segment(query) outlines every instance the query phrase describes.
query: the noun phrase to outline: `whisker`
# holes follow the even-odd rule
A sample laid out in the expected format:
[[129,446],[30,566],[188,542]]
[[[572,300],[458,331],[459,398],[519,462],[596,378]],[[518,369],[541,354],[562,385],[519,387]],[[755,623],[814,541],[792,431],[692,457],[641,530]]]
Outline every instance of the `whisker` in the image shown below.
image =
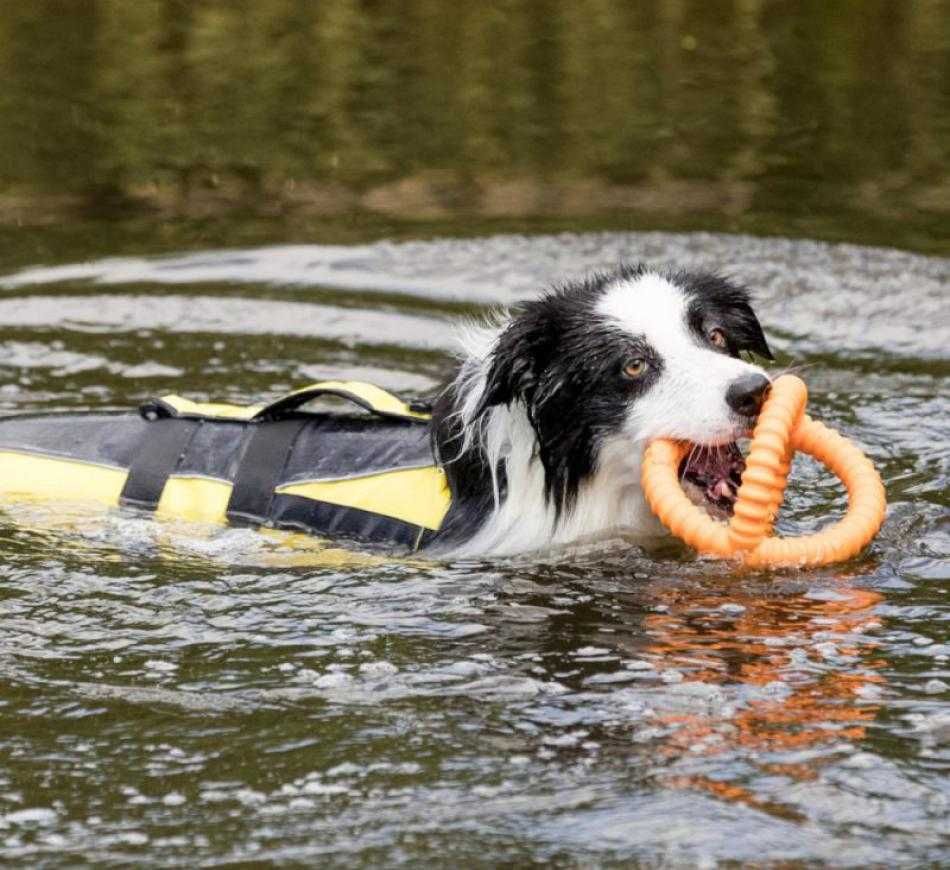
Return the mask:
[[792,363],[780,369],[769,371],[769,376],[774,380],[784,374],[797,374],[817,366],[818,362],[803,362],[799,363]]
[[687,458],[686,462],[682,464],[682,471],[679,476],[680,481],[684,478],[686,472],[694,458],[699,447],[699,445],[694,443]]

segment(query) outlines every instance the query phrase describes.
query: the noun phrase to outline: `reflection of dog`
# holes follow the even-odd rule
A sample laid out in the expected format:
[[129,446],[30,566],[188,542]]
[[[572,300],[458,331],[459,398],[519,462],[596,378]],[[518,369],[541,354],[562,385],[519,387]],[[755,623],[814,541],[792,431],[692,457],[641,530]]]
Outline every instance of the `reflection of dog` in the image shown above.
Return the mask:
[[639,487],[639,468],[644,444],[657,437],[683,439],[697,445],[682,467],[682,475],[711,513],[730,513],[743,463],[734,441],[748,431],[770,384],[762,369],[740,358],[742,352],[773,358],[744,288],[709,274],[661,273],[638,267],[570,284],[516,308],[505,321],[493,327],[473,327],[463,334],[464,357],[457,377],[436,404],[433,427],[433,449],[446,471],[454,500],[439,538],[472,555],[513,553],[588,538],[618,527],[643,536],[660,532]]

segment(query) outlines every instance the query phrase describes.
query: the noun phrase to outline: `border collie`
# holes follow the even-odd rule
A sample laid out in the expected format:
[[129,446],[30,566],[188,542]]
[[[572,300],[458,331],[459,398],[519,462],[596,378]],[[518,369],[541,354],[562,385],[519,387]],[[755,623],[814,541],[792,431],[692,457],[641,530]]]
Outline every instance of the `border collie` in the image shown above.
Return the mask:
[[461,336],[463,356],[457,376],[435,403],[432,427],[433,452],[446,471],[454,500],[439,539],[458,556],[507,555],[592,539],[616,531],[644,540],[664,533],[645,502],[639,483],[641,458],[646,444],[657,436],[686,440],[695,445],[679,470],[692,498],[716,516],[729,516],[744,463],[735,441],[749,432],[771,383],[764,370],[741,356],[774,359],[744,287],[714,274],[654,270],[640,265],[562,285],[538,299],[520,304],[496,324],[466,328]]

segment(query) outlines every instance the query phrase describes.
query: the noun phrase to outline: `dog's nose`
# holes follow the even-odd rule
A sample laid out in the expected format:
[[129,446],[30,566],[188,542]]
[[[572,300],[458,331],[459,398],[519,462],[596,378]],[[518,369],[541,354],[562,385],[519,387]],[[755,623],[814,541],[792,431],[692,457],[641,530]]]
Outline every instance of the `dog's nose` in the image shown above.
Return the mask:
[[744,416],[755,417],[759,412],[770,386],[770,380],[762,374],[755,373],[744,375],[732,382],[726,392],[726,402],[733,411]]

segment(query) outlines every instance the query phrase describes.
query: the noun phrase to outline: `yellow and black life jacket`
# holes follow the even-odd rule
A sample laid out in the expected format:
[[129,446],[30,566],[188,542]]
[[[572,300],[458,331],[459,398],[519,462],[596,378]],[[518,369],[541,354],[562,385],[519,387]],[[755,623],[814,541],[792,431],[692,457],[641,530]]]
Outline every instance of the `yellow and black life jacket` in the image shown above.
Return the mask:
[[[91,500],[108,505],[126,505],[157,512],[160,516],[201,522],[262,525],[308,532],[322,536],[420,549],[436,537],[452,501],[443,470],[435,464],[429,444],[428,410],[422,405],[408,403],[373,385],[359,382],[329,381],[313,384],[266,405],[246,406],[195,403],[174,395],[146,402],[136,413],[35,414],[0,418],[0,502],[14,498],[45,499],[73,502]],[[340,396],[371,413],[341,414],[305,410],[301,407],[317,397]]]

